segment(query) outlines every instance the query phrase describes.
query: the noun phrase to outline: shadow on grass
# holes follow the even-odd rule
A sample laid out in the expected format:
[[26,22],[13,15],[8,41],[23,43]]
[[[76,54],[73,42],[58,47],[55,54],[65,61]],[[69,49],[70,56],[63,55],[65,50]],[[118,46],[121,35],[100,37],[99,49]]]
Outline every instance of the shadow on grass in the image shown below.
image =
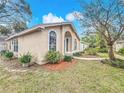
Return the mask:
[[106,60],[102,60],[101,63],[111,65],[111,66],[124,69],[124,60],[120,59],[113,60],[115,61],[108,59],[104,59]]

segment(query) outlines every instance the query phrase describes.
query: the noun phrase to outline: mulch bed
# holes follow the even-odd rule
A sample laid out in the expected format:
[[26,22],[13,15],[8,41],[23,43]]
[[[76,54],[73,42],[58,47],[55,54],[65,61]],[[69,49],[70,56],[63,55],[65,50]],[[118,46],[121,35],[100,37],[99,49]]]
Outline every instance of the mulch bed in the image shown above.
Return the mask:
[[47,64],[41,65],[41,66],[37,64],[33,64],[26,68],[23,68],[21,64],[22,63],[19,63],[18,59],[14,59],[10,60],[6,61],[8,60],[1,60],[0,58],[0,65],[1,65],[7,70],[11,72],[21,72],[29,70],[35,70],[43,68],[44,69],[50,71],[58,71],[68,68],[73,65],[77,63],[76,60],[74,60],[71,62],[67,62],[61,61],[60,63],[56,64]]
[[73,62],[66,62],[62,61],[56,64],[48,64],[50,63],[42,65],[43,67],[44,68],[50,71],[60,71],[68,68],[72,66],[77,63],[76,60],[71,61]]

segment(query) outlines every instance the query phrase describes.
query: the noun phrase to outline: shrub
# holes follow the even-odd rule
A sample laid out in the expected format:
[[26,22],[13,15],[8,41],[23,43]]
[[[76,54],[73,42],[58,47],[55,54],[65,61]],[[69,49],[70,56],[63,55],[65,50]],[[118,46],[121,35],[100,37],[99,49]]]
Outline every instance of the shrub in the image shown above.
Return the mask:
[[74,57],[70,56],[65,55],[64,57],[64,61],[71,62],[73,58]]
[[94,48],[89,48],[85,50],[85,53],[89,55],[97,55],[98,49]]
[[114,67],[123,68],[124,70],[124,60],[118,59],[114,60],[115,61],[111,60],[106,60],[102,61],[102,63],[107,64],[108,64]]
[[52,64],[58,63],[61,59],[61,54],[59,52],[53,51],[49,51],[46,55],[45,57],[48,62]]
[[98,52],[103,53],[107,53],[108,51],[108,49],[106,48],[100,48],[99,47]]
[[118,52],[118,53],[123,54],[124,54],[124,48],[121,48]]
[[82,52],[77,52],[72,54],[74,55],[72,56],[81,56],[82,54]]
[[13,52],[6,51],[4,55],[5,57],[11,59],[13,56],[14,55]]
[[1,56],[5,56],[5,54],[7,51],[8,50],[3,50],[0,52]]
[[30,63],[32,58],[31,54],[27,53],[27,54],[22,55],[19,59],[20,62],[24,64],[26,63]]

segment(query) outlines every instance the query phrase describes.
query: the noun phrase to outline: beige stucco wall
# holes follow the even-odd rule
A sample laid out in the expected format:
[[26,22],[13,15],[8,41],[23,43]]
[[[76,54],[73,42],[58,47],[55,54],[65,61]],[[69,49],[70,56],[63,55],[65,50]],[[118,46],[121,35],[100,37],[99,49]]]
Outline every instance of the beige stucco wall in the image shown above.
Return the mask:
[[[76,35],[73,31],[73,30],[70,25],[66,25],[64,26],[57,26],[47,27],[43,30],[39,31],[36,31],[32,33],[26,35],[20,36],[18,38],[18,56],[19,56],[25,53],[30,52],[36,60],[36,61],[38,64],[42,64],[45,62],[43,61],[45,56],[49,49],[48,50],[49,43],[48,45],[49,39],[48,40],[49,36],[49,32],[51,31],[55,31],[57,35],[57,51],[58,51],[63,54],[65,53],[64,50],[64,42],[65,32],[68,31],[71,33],[72,37],[72,52],[74,48],[74,40],[76,39],[78,44],[77,47],[78,47],[77,50],[81,49],[80,48],[80,42]],[[13,39],[9,40],[7,44],[8,44],[8,50],[9,48],[10,41]]]
[[[63,33],[62,37],[63,36],[62,40],[63,38],[63,42],[65,40],[64,39],[66,31],[69,31],[71,33],[72,39],[72,46],[70,46],[73,52],[74,51],[79,51],[80,49],[80,40],[79,40],[74,32],[74,31],[71,26],[66,25],[64,26],[63,27],[62,35]],[[77,41],[77,50],[74,50],[74,42],[75,38]],[[61,44],[63,44],[63,48],[64,46],[64,42]],[[64,49],[62,50],[63,52],[64,54]]]

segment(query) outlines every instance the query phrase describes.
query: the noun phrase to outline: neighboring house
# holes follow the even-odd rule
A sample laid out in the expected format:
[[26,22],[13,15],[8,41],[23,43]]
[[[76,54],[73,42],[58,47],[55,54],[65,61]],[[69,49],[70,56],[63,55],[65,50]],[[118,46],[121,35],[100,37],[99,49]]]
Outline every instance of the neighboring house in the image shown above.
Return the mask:
[[7,49],[6,48],[6,43],[5,38],[6,40],[7,36],[0,36],[0,51]]
[[80,45],[80,50],[83,51],[89,47],[89,44],[85,42],[81,42]]
[[115,42],[114,47],[114,51],[116,51],[116,52],[120,50],[122,48],[124,48],[124,40],[119,40]]
[[59,23],[56,23],[42,24],[31,28],[14,35],[13,35],[6,39],[7,43],[8,50],[13,51],[15,55],[19,57],[19,56],[28,52],[29,52],[37,59],[37,63],[40,64],[44,64],[44,58],[47,52],[50,50],[58,51],[64,55],[66,54],[71,55],[74,53],[72,52],[80,51],[80,39],[77,34],[76,30],[74,26],[71,22],[63,22]]

